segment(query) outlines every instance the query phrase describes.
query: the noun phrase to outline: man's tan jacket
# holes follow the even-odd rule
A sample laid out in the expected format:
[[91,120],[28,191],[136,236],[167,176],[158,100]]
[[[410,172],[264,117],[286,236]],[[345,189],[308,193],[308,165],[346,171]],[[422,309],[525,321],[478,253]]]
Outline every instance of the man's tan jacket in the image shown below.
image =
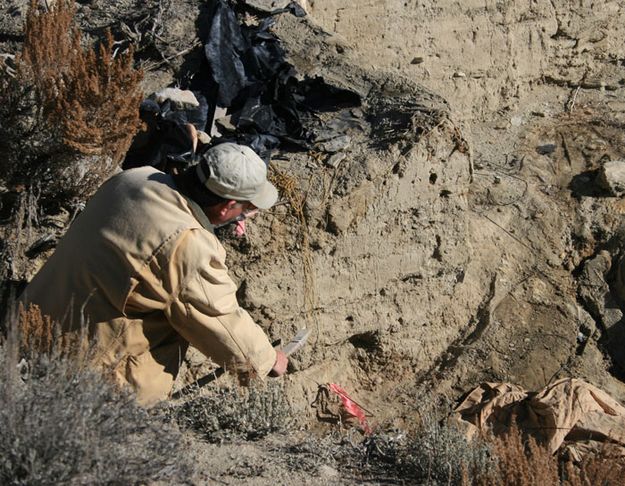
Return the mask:
[[135,388],[140,403],[150,405],[168,396],[189,342],[221,366],[239,365],[249,366],[262,377],[273,367],[276,355],[264,332],[237,303],[235,285],[229,276],[225,262],[225,250],[214,235],[209,221],[197,205],[183,196],[177,189],[171,177],[152,168],[142,167],[116,175],[101,187],[61,241],[53,255],[25,290],[22,301],[39,305],[43,313],[57,320],[67,329],[74,329],[86,322],[92,335],[97,338],[102,364],[115,366],[118,380]]

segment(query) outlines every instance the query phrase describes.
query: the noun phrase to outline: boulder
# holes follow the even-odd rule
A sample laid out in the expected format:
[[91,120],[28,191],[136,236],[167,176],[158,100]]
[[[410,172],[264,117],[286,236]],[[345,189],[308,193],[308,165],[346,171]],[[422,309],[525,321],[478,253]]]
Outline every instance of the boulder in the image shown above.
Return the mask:
[[600,170],[596,180],[597,185],[604,189],[614,196],[622,196],[625,192],[625,160],[616,160],[612,161],[606,162]]

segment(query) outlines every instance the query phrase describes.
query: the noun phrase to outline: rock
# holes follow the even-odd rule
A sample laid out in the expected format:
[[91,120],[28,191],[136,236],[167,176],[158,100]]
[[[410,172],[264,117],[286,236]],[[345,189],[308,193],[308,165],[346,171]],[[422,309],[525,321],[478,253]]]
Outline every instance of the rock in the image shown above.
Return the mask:
[[207,359],[205,356],[196,349],[190,346],[187,353],[185,356],[185,360],[189,366],[196,367],[206,363]]
[[453,74],[454,79],[455,78],[466,78],[466,74],[465,73],[461,71],[458,71]]
[[[606,329],[609,331],[616,327],[623,319],[623,314],[621,310],[617,307],[606,307],[604,310],[603,319],[603,323]],[[618,305],[614,300],[610,300],[609,303],[614,306]]]
[[[271,13],[277,10],[285,9],[291,4],[292,0],[246,0],[244,3],[251,7],[262,12]],[[296,0],[296,2],[307,14],[309,10],[308,2],[307,0]]]
[[194,94],[188,90],[181,90],[177,88],[166,88],[154,94],[155,101],[160,104],[168,100],[172,103],[172,108],[179,110],[183,110],[189,108],[196,108],[200,105]]
[[340,477],[340,473],[335,469],[330,466],[326,465],[320,465],[317,471],[319,476],[325,479],[337,479]]
[[291,0],[246,0],[245,4],[263,12],[271,12],[275,10],[280,9],[286,8],[290,1]]
[[593,258],[588,260],[585,264],[579,278],[579,295],[588,310],[589,309],[594,318],[600,321],[605,329],[608,331],[619,323],[623,318],[623,314],[618,304],[612,295],[609,287],[605,279],[612,265],[611,255],[605,250],[600,252]]
[[340,53],[345,51],[349,46],[349,44],[345,37],[338,33],[334,33],[325,39],[325,43],[329,46],[334,46],[336,50]]
[[584,81],[580,82],[580,87],[584,89],[601,89],[605,87],[605,83],[603,80],[597,79],[592,79]]
[[318,144],[318,148],[324,152],[333,153],[338,152],[344,150],[350,146],[351,142],[351,137],[347,135],[342,135],[326,141],[322,143]]
[[557,147],[555,144],[549,143],[550,144],[546,144],[536,147],[536,151],[541,155],[549,155],[555,152],[555,151]]
[[229,115],[216,119],[214,123],[218,129],[218,133],[222,134],[230,132],[236,132],[236,126],[232,122],[231,117],[232,116]]
[[30,258],[32,258],[37,255],[43,252],[55,247],[58,240],[58,237],[54,234],[47,234],[37,240],[25,251],[25,255]]
[[210,143],[211,139],[211,138],[206,132],[199,130],[197,132],[197,137],[199,141],[203,144],[207,144]]
[[417,65],[415,64],[420,64],[424,62],[424,58],[420,56],[416,56],[418,57],[414,57],[411,61],[410,64]]
[[352,218],[350,214],[343,208],[338,208],[334,206],[329,209],[327,217],[327,228],[328,232],[337,236],[346,232],[352,222]]
[[340,163],[345,159],[347,153],[341,152],[334,154],[326,160],[326,165],[331,166],[329,167],[337,168]]
[[600,170],[596,180],[596,184],[607,191],[614,196],[622,196],[625,192],[625,160],[617,160],[606,162]]

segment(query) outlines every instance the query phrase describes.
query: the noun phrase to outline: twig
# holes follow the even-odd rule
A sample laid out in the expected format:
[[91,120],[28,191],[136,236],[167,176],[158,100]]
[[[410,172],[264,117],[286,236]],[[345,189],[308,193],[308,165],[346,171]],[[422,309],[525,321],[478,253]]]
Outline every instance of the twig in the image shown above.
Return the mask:
[[571,113],[575,105],[577,96],[579,92],[580,88],[580,86],[578,86],[575,90],[569,103],[566,111],[569,113]]
[[207,476],[207,478],[220,484],[226,485],[230,485],[231,483],[228,482],[218,478],[211,476]]
[[8,76],[15,78],[16,74],[16,70],[7,64],[7,60],[14,60],[15,56],[11,54],[5,53],[0,53],[0,68],[4,68],[5,71]]
[[562,133],[560,134],[564,151],[564,154],[568,162],[570,170],[571,168],[572,170],[572,162],[569,149],[568,144],[564,135]]
[[534,249],[524,242],[518,238],[513,234],[491,218],[480,212],[473,210],[473,212],[482,216],[492,223],[493,224],[498,227],[513,239],[534,253]]
[[166,58],[152,66],[147,70],[154,70],[174,59],[188,53],[197,47],[201,45],[201,40],[196,40],[192,45],[181,51]]
[[163,6],[162,0],[159,0],[158,10],[158,14],[155,17],[151,30],[151,34],[157,36],[156,31],[160,23],[161,24],[162,23],[162,19],[164,11],[165,10]]
[[[518,202],[523,199],[526,195],[528,191],[529,187],[529,183],[524,179],[520,177],[495,169],[491,171],[502,176],[511,178],[519,181],[524,184],[524,189],[521,195],[509,202],[504,203],[500,203],[495,201],[491,198],[489,193],[490,204],[496,206],[507,206],[512,205]],[[479,176],[491,176],[492,174],[484,172],[474,172],[474,175]],[[521,161],[522,164],[525,157],[524,156]]]

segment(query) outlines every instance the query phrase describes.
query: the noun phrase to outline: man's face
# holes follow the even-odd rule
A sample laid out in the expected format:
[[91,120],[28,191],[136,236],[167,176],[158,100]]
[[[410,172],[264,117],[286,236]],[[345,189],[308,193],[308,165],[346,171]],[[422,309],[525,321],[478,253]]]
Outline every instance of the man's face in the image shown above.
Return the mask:
[[244,236],[246,229],[246,219],[252,217],[258,213],[258,208],[249,202],[228,201],[221,209],[216,216],[215,220],[210,221],[217,226],[223,226],[231,223],[235,224],[234,229],[236,236]]

